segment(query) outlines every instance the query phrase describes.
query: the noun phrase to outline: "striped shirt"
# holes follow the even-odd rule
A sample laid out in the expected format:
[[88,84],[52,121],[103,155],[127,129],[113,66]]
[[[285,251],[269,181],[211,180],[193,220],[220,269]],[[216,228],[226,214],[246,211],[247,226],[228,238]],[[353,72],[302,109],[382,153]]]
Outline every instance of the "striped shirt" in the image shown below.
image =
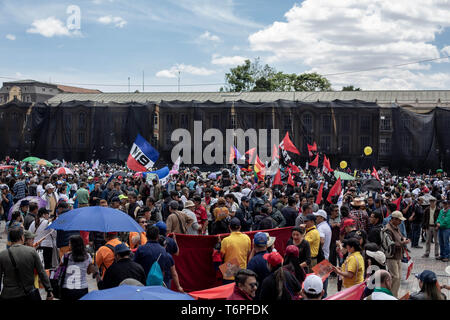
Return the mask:
[[14,199],[16,201],[20,200],[26,197],[26,184],[24,180],[22,180],[16,182],[13,187]]

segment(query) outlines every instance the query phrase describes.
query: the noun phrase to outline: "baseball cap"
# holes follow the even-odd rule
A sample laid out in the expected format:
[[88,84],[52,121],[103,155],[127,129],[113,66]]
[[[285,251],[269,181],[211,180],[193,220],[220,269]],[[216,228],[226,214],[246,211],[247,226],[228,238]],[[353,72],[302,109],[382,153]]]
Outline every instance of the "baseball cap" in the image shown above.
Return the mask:
[[365,252],[367,256],[371,257],[377,261],[380,265],[385,265],[386,259],[386,258],[385,254],[381,251],[372,251],[366,250]]
[[314,295],[320,294],[323,290],[323,284],[322,279],[318,276],[313,274],[306,277],[305,281],[303,283],[303,288],[305,292]]
[[161,230],[164,234],[166,232],[167,228],[166,224],[162,221],[160,221],[156,223],[155,225],[160,231],[161,234]]
[[268,238],[266,234],[262,232],[257,232],[259,233],[256,233],[253,240],[255,245],[262,246],[268,245],[267,244],[268,240]]
[[27,230],[24,231],[24,236],[25,240],[30,239],[34,239],[36,236],[36,234],[31,232]]
[[54,184],[48,183],[50,184],[47,184],[45,188],[46,190],[51,188],[54,189],[56,188],[52,185]]
[[407,220],[405,219],[402,213],[403,212],[398,211],[394,211],[394,213],[393,211],[391,215],[393,219],[394,218],[397,218],[403,221]]
[[299,257],[299,248],[297,246],[293,245],[288,245],[286,249],[285,254],[286,255],[292,256]]
[[116,245],[114,249],[114,251],[117,255],[117,253],[129,252],[131,251],[129,247],[125,244],[123,243],[119,243],[121,244]]
[[325,219],[326,221],[327,217],[327,213],[323,210],[321,209],[316,212],[314,214],[313,212],[314,216],[319,216]]
[[432,271],[428,270],[424,270],[422,273],[418,274],[415,275],[417,279],[421,280],[422,282],[431,283],[435,282],[437,281],[437,277],[435,273]]
[[235,217],[233,217],[230,222],[230,226],[232,227],[236,227],[241,226],[241,223],[239,219]]
[[263,255],[263,257],[270,265],[274,267],[278,265],[283,263],[283,258],[278,252],[274,251],[270,252],[272,253],[267,253]]
[[315,221],[316,219],[315,215],[313,214],[310,214],[306,215],[306,216],[304,220],[307,221]]
[[347,219],[349,220],[344,221],[343,225],[344,229],[346,227],[355,225],[355,220],[351,219]]
[[119,200],[126,199],[128,199],[128,197],[122,194],[118,196]]

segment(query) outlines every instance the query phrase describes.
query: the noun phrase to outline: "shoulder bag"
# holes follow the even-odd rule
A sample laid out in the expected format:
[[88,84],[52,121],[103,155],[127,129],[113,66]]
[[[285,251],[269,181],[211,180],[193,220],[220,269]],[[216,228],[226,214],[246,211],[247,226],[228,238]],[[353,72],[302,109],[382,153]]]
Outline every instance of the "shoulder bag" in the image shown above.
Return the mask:
[[9,247],[8,249],[8,253],[11,261],[14,268],[15,274],[18,282],[25,294],[26,299],[30,301],[38,301],[42,300],[40,294],[39,289],[38,289],[34,287],[30,290],[28,291],[26,290],[21,278],[19,270],[17,266],[14,258],[10,249]]

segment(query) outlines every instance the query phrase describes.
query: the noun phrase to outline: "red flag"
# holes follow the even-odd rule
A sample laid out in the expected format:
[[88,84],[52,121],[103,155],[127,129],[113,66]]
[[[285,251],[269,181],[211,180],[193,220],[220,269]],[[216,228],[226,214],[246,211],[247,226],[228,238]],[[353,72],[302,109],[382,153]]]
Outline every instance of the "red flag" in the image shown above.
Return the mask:
[[290,164],[288,165],[291,173],[300,173],[300,171],[298,167],[292,164]]
[[244,154],[248,154],[249,156],[249,163],[252,163],[252,161],[254,157],[255,151],[256,153],[256,148],[253,148],[249,150]]
[[373,176],[379,181],[380,181],[379,175],[378,174],[374,166],[373,169],[373,170],[371,174]]
[[281,148],[287,151],[300,155],[300,153],[293,143],[292,142],[289,137],[289,133],[287,131],[286,135],[280,144],[280,148]]
[[275,159],[275,158],[279,159],[278,151],[278,147],[274,144],[273,146],[272,157],[272,163]]
[[289,171],[289,175],[287,183],[292,186],[295,187],[295,183],[292,178],[291,174]]
[[401,196],[396,200],[391,203],[397,204],[395,205],[397,206],[396,210],[400,210],[400,205],[402,200],[402,196]]
[[283,185],[281,179],[281,173],[279,168],[275,176],[273,181],[272,186],[279,185]]
[[324,155],[324,158],[323,167],[327,169],[329,173],[330,172],[332,172],[335,171],[331,168],[329,159]]
[[230,146],[230,153],[229,162],[230,164],[233,163],[234,157],[235,159],[235,154],[233,146]]
[[318,166],[319,155],[316,155],[316,157],[310,164],[309,162],[309,166],[319,167]]
[[340,194],[342,190],[341,180],[340,177],[338,179],[331,189],[328,195],[327,200],[330,203],[332,203],[331,198],[332,197]]
[[310,158],[311,157],[313,156],[312,150],[313,151],[317,151],[317,146],[315,141],[314,144],[312,146],[308,144],[307,145]]
[[325,300],[360,300],[366,286],[367,286],[366,282],[362,282],[361,284],[358,284],[341,291],[335,294],[324,299]]
[[324,182],[322,182],[320,187],[318,195],[316,200],[316,204],[319,205],[322,200],[322,196],[323,190]]

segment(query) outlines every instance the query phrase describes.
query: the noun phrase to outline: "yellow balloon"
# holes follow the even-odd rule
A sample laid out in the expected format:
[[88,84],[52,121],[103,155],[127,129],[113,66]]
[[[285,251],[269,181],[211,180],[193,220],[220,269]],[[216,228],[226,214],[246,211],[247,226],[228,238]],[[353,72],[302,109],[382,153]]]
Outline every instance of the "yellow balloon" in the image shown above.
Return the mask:
[[340,164],[340,168],[345,169],[347,166],[347,162],[345,161],[341,161]]
[[372,148],[369,146],[368,146],[364,148],[364,152],[366,156],[368,156],[372,154]]

